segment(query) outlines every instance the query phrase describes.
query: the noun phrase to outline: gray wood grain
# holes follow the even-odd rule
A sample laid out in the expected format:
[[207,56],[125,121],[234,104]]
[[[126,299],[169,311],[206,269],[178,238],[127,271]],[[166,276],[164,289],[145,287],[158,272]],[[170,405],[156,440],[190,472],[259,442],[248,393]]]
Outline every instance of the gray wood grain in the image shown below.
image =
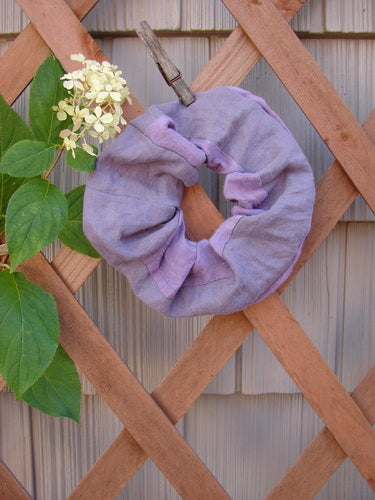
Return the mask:
[[373,33],[375,29],[375,3],[371,0],[325,0],[325,7],[326,30],[334,32],[353,33],[351,32],[362,33]]
[[374,264],[375,254],[375,223],[363,223],[359,224],[349,223],[348,228],[347,246],[345,268],[345,299],[343,313],[343,333],[339,338],[337,349],[338,353],[338,372],[346,387],[351,391],[374,364],[375,356],[375,268]]
[[31,421],[31,412],[30,407],[21,401],[15,402],[13,393],[8,392],[4,392],[0,394],[0,455],[2,459],[18,480],[31,495],[35,495],[33,468],[33,445]]
[[[185,417],[186,438],[227,490],[233,500],[262,500],[298,457],[320,429],[322,425],[315,413],[301,395],[290,395],[270,394],[266,396],[249,396],[237,395],[224,398],[219,396],[203,396]],[[319,500],[349,499],[366,500],[373,498],[373,493],[354,467],[347,461],[330,480],[315,498]]]

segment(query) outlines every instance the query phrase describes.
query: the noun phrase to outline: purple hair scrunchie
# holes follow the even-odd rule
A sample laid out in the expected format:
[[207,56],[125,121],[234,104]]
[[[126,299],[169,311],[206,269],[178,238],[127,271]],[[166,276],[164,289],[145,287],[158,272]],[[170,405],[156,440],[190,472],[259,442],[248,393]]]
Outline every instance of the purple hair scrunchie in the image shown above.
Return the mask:
[[[128,278],[135,294],[147,304],[169,316],[180,317],[204,314],[225,314],[240,310],[261,300],[274,291],[286,280],[299,256],[303,242],[310,228],[315,192],[315,186],[310,165],[289,130],[263,99],[237,87],[221,87],[196,94],[196,101],[187,107],[176,101],[150,107],[144,114],[134,119],[104,152],[99,155],[95,172],[89,177],[84,198],[83,226],[86,235],[93,245],[107,261]],[[186,239],[183,213],[179,207],[185,187],[191,186],[198,181],[198,169],[204,165],[225,177],[224,197],[237,203],[232,210],[232,216],[223,222],[210,238],[196,242]]]

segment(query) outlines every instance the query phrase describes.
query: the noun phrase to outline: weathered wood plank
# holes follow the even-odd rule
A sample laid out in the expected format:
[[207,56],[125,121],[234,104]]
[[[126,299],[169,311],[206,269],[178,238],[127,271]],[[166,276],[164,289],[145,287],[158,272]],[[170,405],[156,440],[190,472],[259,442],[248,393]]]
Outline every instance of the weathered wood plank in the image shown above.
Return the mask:
[[[84,449],[84,441],[81,436],[85,432],[87,424],[83,415],[81,415],[81,425],[64,418],[55,418],[39,412],[32,410],[31,420],[32,428],[33,456],[33,468],[35,480],[35,500],[64,500],[82,474],[82,470],[89,454],[94,452],[99,442],[98,435],[88,449]],[[106,424],[109,428],[111,424],[107,418]],[[81,411],[84,411],[84,405],[82,400]]]
[[[174,0],[171,4],[170,0],[159,0],[157,6],[150,0],[111,0],[111,8],[104,2],[99,2],[83,23],[86,29],[98,33],[112,34],[127,33],[133,33],[142,19],[147,19],[155,30],[186,32],[211,31],[230,31],[235,28],[236,22],[233,17],[222,4],[220,0]],[[344,0],[346,1],[332,0],[324,3],[323,0],[315,0],[305,4],[292,23],[293,30],[318,34],[326,32],[353,34],[351,33],[371,34],[374,30],[374,7],[371,0]],[[0,4],[0,32],[6,34],[12,34],[20,32],[27,25],[27,17],[13,0],[3,0]],[[281,4],[281,0],[275,0],[275,4]]]
[[[30,407],[25,403],[21,401],[15,403],[13,394],[9,392],[3,392],[0,396],[0,456],[15,476],[20,484],[33,496],[34,490],[32,437],[30,417]],[[3,481],[7,481],[4,468],[1,475],[0,498],[3,499],[5,494],[6,489]],[[12,494],[17,491],[20,496],[22,491],[10,482],[9,487]],[[24,496],[19,498],[30,498],[23,492]],[[8,497],[4,497],[10,500],[14,500],[12,496]]]
[[340,162],[371,208],[375,212],[375,179],[373,173],[375,169],[375,147],[363,131],[353,115],[345,105],[316,63],[306,50],[270,0],[264,0],[259,3],[249,3],[245,1],[223,0],[248,34],[302,109],[335,156]]
[[[83,396],[81,403],[81,416],[79,425],[68,419],[51,417],[32,409],[31,421],[32,425],[33,462],[35,481],[35,500],[65,500],[83,475],[87,472],[96,460],[123,427],[122,424],[102,398],[96,396]],[[108,496],[104,494],[101,498],[108,500]],[[104,475],[101,482],[106,482]],[[86,499],[91,497],[86,495]]]
[[327,32],[362,33],[373,33],[375,29],[375,6],[373,0],[348,0],[344,1],[340,0],[330,0],[325,3],[325,27]]
[[[234,500],[250,499],[255,500],[264,500],[272,485],[285,473],[289,463],[293,462],[299,455],[301,450],[321,428],[321,422],[302,395],[288,395],[272,394],[265,396],[243,396],[239,394],[226,398],[217,396],[203,397],[190,409],[185,418],[186,437],[204,460],[221,480]],[[317,500],[332,500],[348,498],[358,500],[369,500],[373,498],[373,493],[348,459],[319,493],[314,485],[315,497],[303,484],[310,481],[310,471],[305,469],[305,476],[301,473],[290,486],[290,491],[279,497],[275,494],[272,500],[309,500],[313,497]],[[313,458],[317,463],[326,461],[319,453]],[[319,484],[318,468],[313,475]],[[328,474],[321,467],[323,475],[327,480]],[[307,494],[299,494],[299,488]]]
[[[110,10],[104,2],[99,2],[84,22],[86,29],[98,33],[111,33],[115,34],[130,33],[137,29],[141,20],[146,19],[154,30],[188,32],[194,32],[205,31],[220,32],[233,30],[237,23],[220,0],[189,0],[173,1],[159,0],[156,8],[150,0],[128,0],[124,2],[120,0],[112,0]],[[307,2],[292,24],[293,28],[299,31],[319,33],[323,31],[323,4],[321,0],[315,0],[311,2]],[[276,4],[281,8],[286,5],[285,0],[275,0]],[[301,2],[295,2],[296,7],[300,7]]]
[[348,228],[345,282],[345,299],[343,313],[343,333],[337,346],[340,357],[338,361],[338,373],[348,390],[352,391],[358,381],[362,379],[374,363],[375,355],[374,329],[375,315],[374,299],[375,293],[375,223],[349,223]]
[[24,29],[28,22],[27,18],[20,7],[17,4],[17,3],[11,0],[3,0],[0,3],[0,33],[5,34],[12,34],[17,33]]
[[158,0],[158,2],[151,0],[111,0],[111,7],[109,10],[107,2],[100,2],[90,14],[84,23],[85,29],[101,33],[117,32],[118,33],[134,32],[139,26],[140,21],[144,20],[148,21],[153,30],[161,30],[176,31],[181,29],[181,0]]

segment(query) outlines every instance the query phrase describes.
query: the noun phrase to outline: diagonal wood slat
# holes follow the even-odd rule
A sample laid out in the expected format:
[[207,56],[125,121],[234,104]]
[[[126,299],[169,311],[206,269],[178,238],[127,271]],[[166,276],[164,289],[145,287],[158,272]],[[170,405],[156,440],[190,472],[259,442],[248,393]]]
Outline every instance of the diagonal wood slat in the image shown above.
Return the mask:
[[[39,34],[32,24],[28,24],[26,28],[21,32],[13,42],[5,54],[0,57],[0,92],[4,98],[8,103],[12,103],[25,88],[32,79],[39,66],[50,53],[49,49],[44,40]],[[92,8],[99,0],[66,0],[67,4],[72,8],[79,19],[83,19]],[[17,61],[16,66],[13,61]]]
[[[86,59],[94,59],[100,62],[104,61],[106,57],[90,35],[85,29],[71,9],[64,0],[17,0],[17,2],[28,16],[34,27],[50,47],[64,68],[71,70],[80,68],[81,64],[70,59],[70,55],[79,52],[81,47]],[[130,106],[127,102],[125,105],[127,119],[130,120],[136,116],[143,112],[143,108],[132,93],[132,98],[133,104]],[[63,18],[63,30],[60,23]],[[68,31],[70,36],[65,36]]]
[[[320,189],[320,192],[323,194],[326,189],[330,195],[333,191],[334,183],[332,185],[332,180],[336,179],[340,179],[340,184],[342,179],[345,188],[341,189],[341,184],[340,187],[341,191],[343,194],[340,206],[341,207],[346,203],[350,203],[349,199],[353,199],[356,195],[357,191],[344,173],[338,163],[336,162],[330,169],[328,173],[326,174],[325,179],[330,179],[331,183],[326,181],[322,182]],[[191,191],[190,195],[186,196],[184,202],[188,208],[189,204],[189,197],[191,194],[191,199],[195,198],[198,199],[200,204],[204,206],[207,202],[200,190],[197,187]],[[316,219],[314,223],[315,227],[318,228],[320,222],[323,226],[323,230],[327,230],[329,225],[333,225],[335,216],[332,217],[325,220],[322,216],[322,220]],[[243,318],[240,323],[239,334],[239,339],[242,335],[246,335],[246,322],[243,321],[244,317],[241,313],[238,313],[239,317]],[[289,5],[298,6],[302,3],[295,0],[288,2],[287,1],[281,2],[276,2],[278,6],[282,6],[286,7]],[[314,250],[314,245],[316,245],[315,240],[310,242],[309,246],[305,246],[304,254],[306,255]],[[215,226],[216,223],[220,223],[220,219],[213,215],[208,225],[211,226],[209,230],[213,230],[211,229],[217,226]],[[283,314],[287,314],[288,312],[286,308],[282,304],[277,302],[281,308]],[[241,36],[238,37],[243,39],[243,34],[239,27],[235,32]],[[210,345],[211,340],[207,340],[207,344],[210,350],[212,348],[211,343]],[[75,287],[79,286],[77,277],[75,277]],[[262,309],[260,316],[262,321],[264,321],[263,312]],[[159,404],[164,408],[165,404],[159,399]],[[198,226],[197,233],[201,232],[199,224],[194,227]],[[275,340],[274,335],[271,335],[271,341],[274,342]],[[287,349],[287,355],[290,355],[291,351]],[[201,363],[204,364],[205,359],[203,356]],[[228,346],[222,346],[226,348],[226,352],[228,352]],[[331,374],[327,378],[332,381]],[[317,239],[321,233],[317,232]],[[191,216],[193,220],[194,214],[192,212]],[[203,232],[207,231],[207,229],[203,228]],[[326,177],[329,172],[332,173],[327,177]],[[220,326],[224,322],[226,321],[221,321]],[[29,2],[30,6],[34,2]],[[302,331],[302,336],[306,335]],[[184,403],[182,400],[181,402],[182,406]],[[270,332],[266,332],[268,336]],[[173,376],[170,380],[174,380]],[[169,404],[167,399],[167,406]],[[78,51],[76,47],[75,51]],[[71,280],[71,275],[69,275],[69,276]],[[227,320],[224,317],[223,320]],[[349,441],[349,447],[351,444]],[[338,211],[336,209],[336,214]],[[281,350],[284,351],[284,348]],[[331,198],[333,200],[332,195]],[[318,192],[319,195],[319,189]],[[336,188],[337,190],[337,185]],[[207,212],[206,215],[207,217]],[[207,223],[206,226],[207,228]],[[229,324],[228,327],[229,329]],[[267,329],[268,331],[268,326]]]
[[[334,439],[329,431],[325,426],[319,433],[313,441],[282,479],[267,496],[265,500],[305,500],[312,499],[324,485],[335,471],[339,468],[346,458],[346,454]],[[367,418],[372,425],[375,423],[375,368],[374,366],[353,392],[352,396]]]
[[[297,385],[303,390],[303,394],[312,406],[370,486],[375,490],[375,433],[369,422],[338,380],[332,373],[330,368],[296,321],[291,315],[277,294],[272,294],[261,302],[249,307],[244,312],[268,346]],[[269,314],[263,314],[266,309]]]

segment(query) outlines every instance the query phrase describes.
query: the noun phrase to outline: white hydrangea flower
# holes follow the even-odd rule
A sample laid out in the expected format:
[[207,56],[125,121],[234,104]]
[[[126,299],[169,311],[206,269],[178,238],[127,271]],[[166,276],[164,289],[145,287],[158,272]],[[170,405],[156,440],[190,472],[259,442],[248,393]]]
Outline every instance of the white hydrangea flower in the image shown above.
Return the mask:
[[[69,91],[69,97],[52,107],[56,114],[57,119],[61,121],[65,120],[69,117],[71,121],[71,128],[64,129],[59,136],[63,138],[63,144],[66,149],[72,151],[72,155],[75,156],[74,149],[79,146],[83,148],[88,154],[95,155],[91,146],[86,143],[86,135],[98,138],[100,143],[114,136],[121,131],[120,125],[126,125],[126,121],[123,117],[121,105],[126,101],[131,104],[130,92],[125,79],[121,77],[122,72],[118,70],[117,66],[105,61],[101,63],[91,60],[86,60],[83,54],[72,54],[71,59],[82,64],[82,69],[65,74],[61,79],[65,88]],[[82,139],[82,145],[77,144]]]
[[52,110],[57,111],[56,116],[59,121],[63,121],[66,120],[67,116],[66,108],[69,106],[65,100],[60,100],[57,105],[52,106]]
[[103,115],[103,111],[100,106],[96,106],[94,110],[94,114],[89,114],[85,116],[85,122],[93,126],[94,129],[99,133],[103,133],[106,128],[113,122],[113,115],[110,113],[104,113]]
[[77,147],[78,135],[70,130],[68,129],[64,129],[59,134],[62,139],[63,137],[63,144],[66,150],[71,150],[73,158],[75,158],[75,153],[74,149]]

